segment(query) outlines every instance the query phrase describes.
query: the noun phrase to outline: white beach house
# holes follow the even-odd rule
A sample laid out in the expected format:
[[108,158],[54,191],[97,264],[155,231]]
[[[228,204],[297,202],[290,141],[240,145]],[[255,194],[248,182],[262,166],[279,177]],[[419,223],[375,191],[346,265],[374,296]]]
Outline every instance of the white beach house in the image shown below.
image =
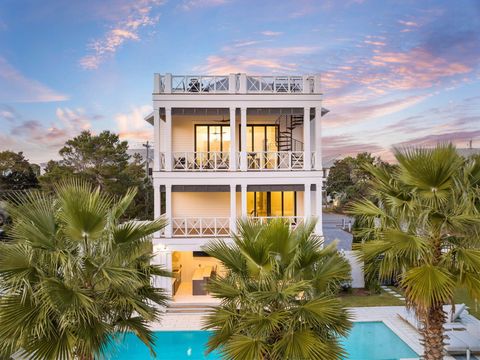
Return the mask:
[[251,76],[243,73],[217,76],[198,76],[162,74],[154,74],[153,106],[154,111],[145,119],[154,126],[154,159],[153,180],[155,199],[155,216],[165,215],[170,223],[163,232],[156,235],[154,239],[157,262],[174,272],[175,279],[160,279],[161,285],[175,297],[206,295],[203,285],[208,278],[221,270],[215,260],[201,252],[201,246],[213,238],[227,237],[236,230],[237,218],[252,217],[261,221],[282,216],[294,227],[309,217],[317,217],[316,232],[322,236],[322,184],[324,180],[322,164],[321,117],[326,111],[322,106],[319,75],[297,76]]

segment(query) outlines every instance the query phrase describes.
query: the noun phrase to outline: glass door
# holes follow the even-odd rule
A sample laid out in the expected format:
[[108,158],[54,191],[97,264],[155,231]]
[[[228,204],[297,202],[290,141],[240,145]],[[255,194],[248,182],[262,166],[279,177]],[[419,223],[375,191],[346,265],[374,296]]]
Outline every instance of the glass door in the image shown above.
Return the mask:
[[278,191],[276,192],[247,192],[247,212],[249,216],[260,217],[291,217],[296,216],[296,192],[292,191],[286,191],[284,192]]
[[248,167],[251,169],[256,169],[260,168],[265,169],[270,169],[275,167],[276,154],[277,150],[277,125],[255,125],[247,125],[247,149]]

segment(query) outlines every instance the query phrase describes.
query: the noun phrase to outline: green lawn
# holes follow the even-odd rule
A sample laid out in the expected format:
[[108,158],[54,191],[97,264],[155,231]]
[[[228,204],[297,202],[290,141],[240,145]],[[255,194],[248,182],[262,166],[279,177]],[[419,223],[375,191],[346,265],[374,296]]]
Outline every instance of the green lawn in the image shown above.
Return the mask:
[[361,307],[384,306],[400,306],[405,304],[403,302],[391,295],[383,291],[378,294],[371,294],[367,291],[363,289],[353,289],[351,293],[341,293],[340,297],[342,301],[346,307]]
[[[460,304],[464,303],[467,305],[469,313],[479,319],[480,319],[480,302],[476,303],[474,299],[471,298],[466,290],[467,289],[460,289],[456,291],[454,298],[455,304]],[[395,287],[390,286],[388,287],[399,293],[403,295],[403,290]]]
[[480,302],[475,303],[475,300],[470,297],[467,292],[466,289],[459,289],[455,294],[455,295],[454,299],[456,304],[459,304],[464,303],[467,305],[469,313],[479,319],[480,319]]

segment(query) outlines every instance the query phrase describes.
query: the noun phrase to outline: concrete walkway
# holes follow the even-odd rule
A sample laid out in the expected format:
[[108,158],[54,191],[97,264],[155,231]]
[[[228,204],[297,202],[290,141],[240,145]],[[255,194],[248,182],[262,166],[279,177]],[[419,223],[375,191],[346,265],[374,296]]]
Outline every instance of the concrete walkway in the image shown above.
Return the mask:
[[336,247],[340,250],[344,250],[349,251],[352,247],[352,242],[353,236],[349,233],[341,228],[343,218],[346,222],[353,221],[352,219],[346,216],[332,213],[324,213],[323,216],[323,226],[322,226],[325,239],[325,246],[331,243],[336,240],[340,241]]

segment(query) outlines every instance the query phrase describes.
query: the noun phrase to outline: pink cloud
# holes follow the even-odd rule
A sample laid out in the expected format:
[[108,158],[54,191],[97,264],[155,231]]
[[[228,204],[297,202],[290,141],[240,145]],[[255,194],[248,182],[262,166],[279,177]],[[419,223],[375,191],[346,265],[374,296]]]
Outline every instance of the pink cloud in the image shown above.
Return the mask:
[[130,112],[126,113],[119,113],[114,116],[117,126],[119,135],[122,140],[135,141],[140,141],[142,142],[147,140],[152,141],[153,139],[153,129],[151,125],[144,121],[144,117],[152,111],[151,105],[140,106],[132,107]]
[[89,43],[88,48],[91,53],[84,56],[79,60],[79,64],[83,69],[90,70],[97,69],[109,56],[113,56],[122,45],[128,41],[136,41],[140,40],[140,31],[142,28],[155,25],[158,21],[160,17],[152,15],[153,6],[162,4],[161,0],[139,0],[125,7],[125,17],[115,23],[109,31],[102,37],[94,40]]

